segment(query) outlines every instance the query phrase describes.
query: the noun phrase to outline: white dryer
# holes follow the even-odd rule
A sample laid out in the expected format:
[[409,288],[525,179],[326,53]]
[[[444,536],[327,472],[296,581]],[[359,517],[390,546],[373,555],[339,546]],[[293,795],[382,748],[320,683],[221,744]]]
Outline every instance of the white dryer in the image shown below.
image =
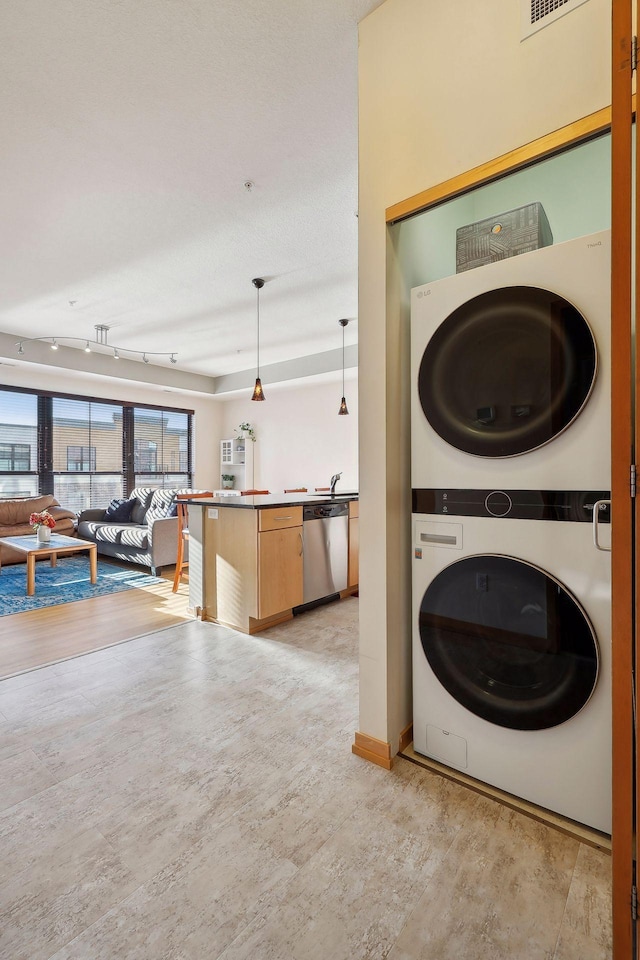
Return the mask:
[[[451,490],[438,490],[431,514],[413,515],[413,681],[415,750],[477,779],[608,834],[611,830],[610,554],[595,548],[585,514],[593,511],[593,493],[546,491],[493,492],[489,507],[499,501],[507,514],[501,519],[488,510],[486,492]],[[604,547],[610,532],[607,509],[595,511],[601,522],[597,537]]]
[[610,487],[610,231],[604,231],[507,259],[413,289],[411,298],[412,408],[412,487],[504,488],[577,490]]

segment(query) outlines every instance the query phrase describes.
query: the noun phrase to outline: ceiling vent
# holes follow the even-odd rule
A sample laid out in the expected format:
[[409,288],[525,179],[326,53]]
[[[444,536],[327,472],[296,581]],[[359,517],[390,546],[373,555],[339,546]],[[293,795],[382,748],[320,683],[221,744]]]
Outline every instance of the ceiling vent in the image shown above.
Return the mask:
[[527,39],[531,35],[562,17],[587,1],[588,0],[520,0],[521,12],[521,40]]

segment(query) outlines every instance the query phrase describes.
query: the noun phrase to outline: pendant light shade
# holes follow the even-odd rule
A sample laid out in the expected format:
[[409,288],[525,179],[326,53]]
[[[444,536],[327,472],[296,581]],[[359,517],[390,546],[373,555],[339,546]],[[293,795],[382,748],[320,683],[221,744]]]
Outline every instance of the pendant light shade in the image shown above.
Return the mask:
[[341,403],[339,408],[338,415],[342,416],[350,414],[349,413],[346,402],[345,393],[345,340],[344,342],[345,328],[350,320],[347,319],[341,319],[338,321],[342,328],[342,394]]
[[250,400],[257,401],[263,401],[265,398],[260,377],[260,290],[264,285],[264,279],[256,278],[251,281],[256,289],[257,299],[257,362],[256,379],[253,394]]

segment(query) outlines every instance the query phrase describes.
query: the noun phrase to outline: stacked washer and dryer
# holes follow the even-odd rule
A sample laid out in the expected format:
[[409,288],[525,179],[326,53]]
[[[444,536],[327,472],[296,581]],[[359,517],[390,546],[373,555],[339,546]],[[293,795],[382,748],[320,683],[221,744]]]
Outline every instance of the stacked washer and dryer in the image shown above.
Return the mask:
[[610,535],[610,234],[606,231],[485,265],[414,289],[411,302],[412,354],[413,650],[414,749],[478,780],[608,834],[611,830]]

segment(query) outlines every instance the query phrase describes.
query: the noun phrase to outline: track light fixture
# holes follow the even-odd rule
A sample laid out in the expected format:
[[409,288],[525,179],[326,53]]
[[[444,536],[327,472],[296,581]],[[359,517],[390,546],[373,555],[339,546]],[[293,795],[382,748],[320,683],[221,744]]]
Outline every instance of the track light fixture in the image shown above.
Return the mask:
[[260,377],[260,290],[264,285],[264,280],[260,278],[256,278],[251,281],[256,289],[257,299],[257,364],[256,379],[253,394],[250,400],[259,401],[263,401],[265,398]]
[[349,319],[341,319],[338,321],[342,328],[342,394],[341,403],[339,408],[338,415],[344,416],[349,414],[346,402],[345,393],[345,329],[349,322]]
[[[121,347],[116,347],[108,342],[109,325],[99,324],[94,327],[96,334],[95,342],[82,337],[51,337],[47,336],[28,338],[24,338],[16,343],[18,355],[25,355],[24,344],[36,342],[50,343],[51,350],[58,350],[61,342],[78,343],[85,343],[84,352],[91,353],[97,346],[106,348],[105,352],[112,352],[114,359],[120,359],[120,354],[129,355],[133,358],[140,357],[145,364],[150,362],[150,357],[169,357],[170,364],[177,364],[176,352],[168,353],[152,351],[144,351]],[[99,348],[96,352],[101,352]]]

